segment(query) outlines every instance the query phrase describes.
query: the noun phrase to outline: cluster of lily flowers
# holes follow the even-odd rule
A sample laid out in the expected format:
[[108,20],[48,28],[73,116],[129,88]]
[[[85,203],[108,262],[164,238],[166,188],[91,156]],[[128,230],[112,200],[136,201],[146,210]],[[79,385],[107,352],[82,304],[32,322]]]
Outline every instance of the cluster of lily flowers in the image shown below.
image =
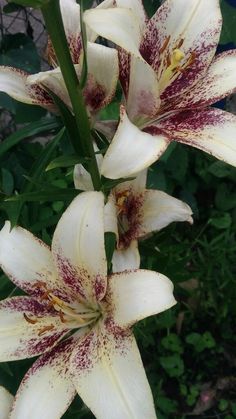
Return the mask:
[[[8,298],[0,302],[0,361],[5,362],[39,356],[25,376],[14,399],[4,388],[0,387],[0,403],[4,419],[57,419],[63,415],[77,393],[98,419],[155,419],[156,415],[152,396],[131,326],[140,320],[168,309],[176,303],[171,281],[161,273],[140,269],[138,241],[176,221],[192,222],[192,210],[187,204],[161,191],[146,189],[147,170],[164,152],[172,141],[177,141],[200,149],[232,165],[236,166],[236,117],[211,105],[234,91],[236,86],[236,52],[232,50],[214,57],[220,34],[222,21],[219,0],[166,0],[151,19],[147,18],[141,0],[105,0],[98,6],[85,12],[83,16],[87,31],[88,78],[83,93],[91,124],[109,139],[110,144],[104,156],[96,154],[100,174],[110,179],[130,178],[114,187],[106,198],[102,192],[94,191],[90,174],[81,164],[74,167],[74,186],[81,191],[62,215],[53,235],[51,249],[25,229],[18,226],[11,229],[10,222],[6,222],[0,233],[0,263],[3,270],[15,285],[29,295]],[[32,75],[14,68],[0,67],[0,89],[21,102],[40,105],[52,112],[58,112],[49,90],[60,98],[71,109],[70,99],[50,40],[47,51],[48,60],[54,69]],[[78,78],[80,78],[83,64],[83,47],[80,24],[80,6],[73,0],[59,0],[64,27],[71,55]],[[99,111],[111,102],[119,79],[123,92],[119,121],[99,121]],[[107,264],[104,239],[104,232],[115,232],[116,246],[112,260],[112,273],[107,274]],[[113,43],[109,47],[96,43],[98,35]]]

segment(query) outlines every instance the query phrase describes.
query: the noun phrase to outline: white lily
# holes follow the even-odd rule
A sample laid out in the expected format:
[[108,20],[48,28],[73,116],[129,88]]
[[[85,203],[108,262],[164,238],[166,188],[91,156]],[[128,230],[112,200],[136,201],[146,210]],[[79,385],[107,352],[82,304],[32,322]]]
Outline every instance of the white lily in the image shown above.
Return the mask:
[[[138,240],[144,238],[151,233],[161,230],[172,222],[182,222],[186,221],[192,224],[192,210],[187,204],[169,195],[162,191],[156,190],[146,189],[147,170],[143,170],[134,180],[121,183],[113,188],[108,197],[108,200],[105,206],[105,231],[116,233],[117,243],[113,256],[112,263],[113,272],[120,272],[129,269],[137,269],[140,265],[140,256],[138,248]],[[74,171],[74,182],[76,188],[84,191],[92,190],[93,187],[90,174],[84,169],[82,165],[76,165]],[[99,153],[97,156],[98,166],[101,167],[103,159]]]
[[116,0],[116,7],[99,10],[87,10],[84,17],[86,24],[100,35],[105,37],[120,46],[120,78],[126,101],[125,109],[121,108],[120,124],[103,162],[102,175],[114,179],[132,175],[137,173],[157,160],[172,141],[177,141],[200,149],[232,165],[236,166],[236,116],[209,106],[235,91],[236,85],[236,50],[229,51],[214,57],[221,29],[222,19],[218,0],[166,0],[149,21],[146,17],[140,0]]
[[9,415],[13,401],[14,398],[4,387],[0,386],[0,419],[9,419]]
[[[57,112],[57,109],[47,90],[48,89],[54,93],[71,109],[70,99],[60,69],[57,64],[54,52],[49,41],[48,54],[48,59],[55,69],[31,75],[16,68],[0,66],[0,90],[6,93],[13,98],[24,103],[38,105],[47,109],[52,112]],[[88,65],[88,76],[86,85],[83,93],[88,112],[92,115],[96,113],[111,101],[115,92],[119,73],[118,56],[117,51],[113,48],[108,48],[104,46],[93,43],[96,37],[93,33],[88,31],[87,57]],[[78,78],[80,79],[83,62],[83,55],[80,25],[80,7],[75,0],[60,0],[60,4],[65,31],[72,58]]]
[[22,228],[16,227],[11,230],[8,221],[0,232],[0,262],[3,269],[14,283],[30,295],[13,297],[2,301],[0,305],[0,361],[8,361],[26,358],[42,354],[27,373],[20,386],[9,419],[59,419],[68,407],[77,391],[98,419],[107,419],[156,418],[152,397],[140,356],[131,328],[134,323],[146,317],[163,311],[174,305],[173,286],[169,279],[162,275],[151,271],[141,270],[133,270],[107,276],[107,266],[104,243],[104,195],[100,192],[83,192],[75,199],[64,213],[57,226],[52,241],[52,251],[38,239]]

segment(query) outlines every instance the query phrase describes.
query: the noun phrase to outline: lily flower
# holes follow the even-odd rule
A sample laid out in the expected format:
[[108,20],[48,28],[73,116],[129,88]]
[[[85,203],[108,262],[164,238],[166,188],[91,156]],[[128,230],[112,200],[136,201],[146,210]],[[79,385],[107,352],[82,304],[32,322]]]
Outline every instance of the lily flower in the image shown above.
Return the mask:
[[131,419],[156,418],[152,397],[135,339],[132,332],[132,325],[146,317],[163,311],[174,305],[173,286],[170,280],[160,273],[144,270],[131,270],[107,276],[107,265],[104,242],[104,197],[102,192],[82,192],[69,206],[58,223],[53,238],[51,251],[43,242],[21,227],[11,228],[8,221],[0,232],[0,261],[2,268],[14,283],[31,296],[17,296],[0,301],[0,361],[9,361],[32,357],[42,354],[26,374],[18,390],[9,419],[58,419],[63,415],[77,392],[98,419]]
[[1,407],[0,414],[0,419],[9,419],[9,415],[13,401],[14,398],[4,387],[0,386],[0,409]]
[[236,165],[236,116],[216,108],[208,107],[236,90],[236,50],[228,51],[214,57],[221,30],[222,19],[218,0],[166,0],[149,21],[146,16],[140,0],[116,0],[116,6],[101,10],[89,10],[85,12],[84,19],[87,25],[100,35],[116,43],[120,48],[120,78],[125,98],[125,107],[121,107],[120,123],[103,162],[102,175],[114,179],[135,174],[147,167],[159,158],[173,140],[200,149],[234,166]]
[[[29,104],[38,105],[47,109],[52,112],[57,112],[57,109],[52,99],[48,93],[48,89],[58,96],[70,109],[71,107],[69,96],[60,69],[57,65],[55,54],[49,40],[48,53],[47,51],[48,59],[54,69],[31,75],[19,69],[5,66],[0,66],[0,90],[6,93],[13,98],[21,102]],[[96,38],[92,32],[88,30],[87,56],[88,66],[88,76],[86,85],[83,91],[86,106],[90,115],[97,113],[100,109],[107,105],[112,99],[116,89],[119,71],[117,51],[113,48],[108,48],[93,42]],[[80,25],[80,7],[75,0],[60,0],[60,4],[64,27],[72,59],[79,80],[80,79],[83,62],[83,54]]]
[[[173,197],[162,191],[156,190],[146,189],[147,170],[144,170],[133,180],[121,183],[111,190],[105,208],[105,231],[115,233],[117,241],[116,248],[113,254],[112,263],[112,268],[113,272],[120,272],[129,269],[138,269],[140,265],[140,256],[138,248],[138,240],[144,239],[151,233],[161,230],[172,222],[182,222],[186,221],[192,224],[192,210],[187,204]],[[93,187],[90,175],[82,165],[78,164],[74,170],[74,181],[76,189],[91,191]],[[98,166],[101,167],[102,163],[102,155],[97,155]]]

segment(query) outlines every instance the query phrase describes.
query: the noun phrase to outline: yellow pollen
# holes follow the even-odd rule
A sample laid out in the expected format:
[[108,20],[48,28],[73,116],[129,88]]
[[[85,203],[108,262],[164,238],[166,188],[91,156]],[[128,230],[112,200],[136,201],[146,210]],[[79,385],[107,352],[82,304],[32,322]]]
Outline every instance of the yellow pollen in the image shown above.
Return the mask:
[[181,62],[185,57],[185,56],[184,52],[179,49],[174,49],[171,56],[169,54],[167,57],[167,67],[162,74],[159,82],[160,86],[160,90],[163,91],[168,85],[173,78],[181,72]]
[[116,199],[116,203],[118,210],[118,215],[123,212],[125,212],[125,206],[127,199],[130,194],[130,192],[128,191],[123,191],[125,192],[118,193]]
[[179,65],[179,64],[183,59],[185,56],[185,54],[179,49],[175,49],[173,52],[173,64],[176,65],[176,64]]

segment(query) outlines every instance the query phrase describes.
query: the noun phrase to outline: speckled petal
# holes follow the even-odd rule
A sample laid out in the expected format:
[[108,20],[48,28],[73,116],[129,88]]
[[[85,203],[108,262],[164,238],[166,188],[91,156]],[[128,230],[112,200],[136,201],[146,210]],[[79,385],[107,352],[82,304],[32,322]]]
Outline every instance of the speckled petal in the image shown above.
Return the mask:
[[109,48],[98,44],[88,43],[87,49],[88,71],[87,83],[84,91],[85,101],[88,109],[91,113],[96,112],[109,103],[112,99],[115,93],[119,75],[118,52],[113,48]]
[[107,267],[104,244],[104,195],[100,192],[84,192],[77,196],[72,202],[62,216],[57,226],[53,237],[52,246],[52,250],[55,262],[60,276],[65,283],[78,297],[89,301],[90,303],[103,297],[106,289],[106,281]]
[[76,341],[72,336],[42,356],[34,363],[23,379],[16,395],[16,399],[11,414],[10,419],[59,419],[68,408],[76,393],[69,370],[69,360]]
[[7,299],[0,302],[0,358],[1,362],[16,360],[33,357],[47,351],[55,345],[68,331],[65,327],[65,324],[61,322],[59,315],[54,311],[50,312],[47,308],[31,297],[21,296]]
[[104,328],[101,324],[86,337],[82,342],[78,344],[73,353],[71,359],[71,371],[74,377],[74,384],[80,396],[84,402],[91,410],[97,419],[128,419],[132,418],[139,419],[156,419],[153,400],[136,342],[130,331],[125,331],[119,328],[109,321]]
[[80,55],[82,48],[82,44],[80,34],[81,30],[80,23],[80,5],[74,0],[60,0],[60,6],[63,22],[64,27],[69,47],[72,57],[73,63],[78,63]]
[[122,327],[131,326],[138,321],[152,315],[160,313],[170,308],[176,304],[173,294],[173,284],[166,276],[152,271],[142,270],[134,270],[115,274],[109,276],[108,285],[107,298],[111,307],[113,319],[115,323]]
[[178,109],[204,107],[217,102],[236,91],[236,50],[230,50],[218,55],[209,68],[206,75],[204,77],[194,88],[190,90],[182,97],[180,101],[172,99],[171,108],[176,110]]
[[121,107],[121,119],[115,135],[105,155],[101,169],[101,173],[107,178],[116,179],[135,175],[142,170],[146,168],[159,158],[160,155],[164,152],[168,145],[169,140],[163,135],[157,135],[153,136],[140,130],[133,124],[129,120],[123,107]]
[[140,56],[139,47],[141,39],[142,31],[142,27],[140,27],[140,21],[136,14],[133,13],[130,9],[122,8],[110,8],[106,9],[94,8],[95,9],[86,10],[84,14],[84,21],[88,27],[99,35],[113,42],[121,47],[137,56]]
[[53,70],[46,71],[37,73],[37,74],[32,75],[27,78],[27,84],[32,87],[36,85],[41,86],[41,88],[46,88],[50,90],[56,95],[70,108],[71,108],[71,104],[70,100],[65,84],[61,71],[59,67],[58,67]]
[[205,110],[200,109],[192,111],[181,112],[163,121],[158,124],[158,130],[161,128],[174,140],[202,150],[229,164],[236,166],[236,116],[224,111],[214,108],[210,108]]
[[21,102],[29,104],[40,104],[40,100],[37,100],[33,95],[30,89],[27,85],[27,79],[29,74],[21,70],[14,68],[10,67],[0,66],[0,91],[4,92],[13,98]]
[[[149,22],[146,31],[141,48],[142,55],[153,67],[158,73],[161,84],[162,99],[175,97],[176,95],[180,95],[195,84],[205,73],[214,56],[219,39],[222,21],[219,3],[219,0],[210,0],[206,2],[205,0],[166,0]],[[187,62],[191,63],[175,76],[173,72],[171,80],[165,82],[161,76],[167,66],[166,62],[169,62],[168,55],[170,59],[175,49],[179,49],[185,54],[185,58],[178,64],[183,67]]]
[[146,62],[138,57],[131,56],[130,67],[130,77],[127,101],[127,113],[131,121],[137,125],[143,125],[147,121],[153,118],[157,113],[159,109],[160,105],[160,101],[159,86],[156,73],[154,71]]
[[192,211],[190,207],[185,203],[169,195],[164,192],[155,190],[146,190],[144,196],[142,208],[142,213],[143,215],[140,228],[137,232],[140,232],[139,237],[155,231],[158,231],[170,224],[171,222],[184,221],[191,223],[193,222],[191,215],[192,215]]
[[128,248],[114,251],[112,261],[112,270],[114,273],[121,272],[132,269],[138,269],[140,266],[140,256],[138,248],[138,244],[137,240],[132,240]]
[[48,289],[53,289],[58,296],[67,296],[67,291],[62,281],[58,278],[53,262],[50,250],[41,240],[34,236],[28,231],[20,227],[15,227],[10,231],[10,223],[8,220],[0,232],[0,266],[6,274],[16,285],[27,293],[35,296],[39,296],[46,292],[45,290],[36,285],[44,283]]
[[9,419],[9,415],[10,411],[14,398],[4,387],[0,386],[0,419]]

